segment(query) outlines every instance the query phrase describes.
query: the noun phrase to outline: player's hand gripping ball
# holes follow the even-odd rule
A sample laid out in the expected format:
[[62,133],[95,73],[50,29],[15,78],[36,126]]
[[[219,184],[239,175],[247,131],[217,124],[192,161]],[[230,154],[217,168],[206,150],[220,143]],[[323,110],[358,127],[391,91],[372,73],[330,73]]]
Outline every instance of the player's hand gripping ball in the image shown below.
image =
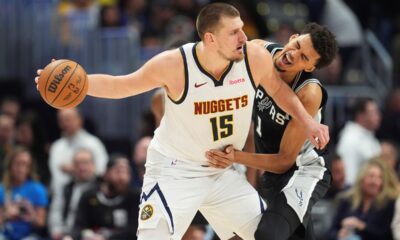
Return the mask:
[[47,104],[58,109],[73,108],[82,102],[86,95],[88,90],[88,81],[86,72],[79,64],[70,60],[62,59],[53,61],[42,70],[38,70],[39,77],[36,83],[41,96]]

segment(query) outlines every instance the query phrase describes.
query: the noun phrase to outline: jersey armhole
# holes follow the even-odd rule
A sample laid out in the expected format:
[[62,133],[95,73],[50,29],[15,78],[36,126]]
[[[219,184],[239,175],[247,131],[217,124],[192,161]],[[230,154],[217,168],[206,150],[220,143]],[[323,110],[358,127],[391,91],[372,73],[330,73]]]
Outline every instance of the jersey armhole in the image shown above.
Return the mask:
[[179,98],[176,100],[172,99],[167,93],[168,98],[174,103],[177,104],[181,104],[185,99],[187,95],[188,89],[188,84],[189,86],[188,79],[188,69],[186,56],[184,51],[183,47],[180,47],[179,49],[183,59],[184,67],[184,73],[185,83],[184,90]]
[[256,91],[257,87],[254,81],[251,71],[248,58],[247,50],[247,46],[245,43],[244,47],[244,51],[245,59],[244,58],[245,62],[245,63],[248,75],[250,79],[252,85],[255,91]]

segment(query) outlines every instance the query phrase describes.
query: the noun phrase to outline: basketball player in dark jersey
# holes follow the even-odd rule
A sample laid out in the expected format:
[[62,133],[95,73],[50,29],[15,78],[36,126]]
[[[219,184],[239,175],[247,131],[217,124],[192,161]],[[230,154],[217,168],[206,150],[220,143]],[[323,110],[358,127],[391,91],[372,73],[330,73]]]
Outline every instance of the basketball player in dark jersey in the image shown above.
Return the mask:
[[[230,145],[224,152],[211,150],[206,153],[209,163],[215,167],[224,167],[234,162],[243,164],[249,167],[264,170],[263,181],[268,208],[264,213],[255,235],[255,239],[314,239],[313,231],[310,216],[312,206],[325,195],[329,187],[331,176],[323,157],[319,156],[307,139],[304,131],[298,122],[280,108],[262,87],[258,87],[255,98],[253,111],[255,154],[234,150]],[[311,73],[314,69],[328,65],[336,55],[337,45],[334,35],[326,28],[314,23],[306,24],[301,34],[292,35],[285,46],[260,40],[252,40],[263,46],[272,54],[275,67],[283,81],[287,83],[297,95],[310,115],[314,117],[317,121],[321,121],[321,112],[327,100],[327,94],[318,79],[314,78]]]

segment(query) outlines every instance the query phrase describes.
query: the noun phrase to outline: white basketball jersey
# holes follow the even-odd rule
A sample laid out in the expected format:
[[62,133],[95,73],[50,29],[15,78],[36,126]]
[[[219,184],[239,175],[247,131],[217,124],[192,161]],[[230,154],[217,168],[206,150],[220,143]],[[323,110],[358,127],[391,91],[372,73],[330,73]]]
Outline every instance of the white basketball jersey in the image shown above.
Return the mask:
[[218,81],[200,65],[195,51],[196,43],[190,43],[179,48],[183,57],[185,70],[185,88],[180,100],[174,101],[166,96],[165,103],[165,113],[159,127],[156,131],[150,147],[165,155],[187,163],[202,166],[208,165],[204,153],[211,149],[222,149],[231,143],[236,149],[243,149],[249,130],[254,99],[255,87],[250,71],[245,47],[244,52],[245,56],[243,60],[231,63]]

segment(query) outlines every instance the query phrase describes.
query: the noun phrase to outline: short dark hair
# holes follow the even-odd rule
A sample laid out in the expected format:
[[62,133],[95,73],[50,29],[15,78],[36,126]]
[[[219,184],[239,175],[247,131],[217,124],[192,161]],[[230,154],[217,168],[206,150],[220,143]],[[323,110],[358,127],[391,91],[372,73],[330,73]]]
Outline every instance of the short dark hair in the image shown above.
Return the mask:
[[236,17],[240,16],[240,14],[238,10],[233,6],[229,4],[220,2],[218,3],[214,3],[208,4],[200,10],[200,11],[197,17],[196,24],[196,28],[199,36],[203,41],[204,34],[207,32],[213,31],[214,29],[218,24],[222,16],[232,17]]
[[118,162],[122,160],[122,161],[126,161],[128,164],[129,166],[129,161],[128,157],[124,154],[123,153],[115,152],[110,155],[109,160],[107,163],[106,167],[106,171],[107,171],[114,167]]
[[327,28],[316,23],[307,23],[300,34],[310,34],[312,42],[314,48],[320,56],[316,64],[316,68],[321,68],[330,64],[335,57],[338,51],[338,46],[335,35]]
[[364,98],[360,98],[355,101],[351,109],[352,111],[352,119],[355,120],[358,115],[366,112],[367,104],[371,102],[374,103],[375,103],[375,100],[369,97],[362,97]]

